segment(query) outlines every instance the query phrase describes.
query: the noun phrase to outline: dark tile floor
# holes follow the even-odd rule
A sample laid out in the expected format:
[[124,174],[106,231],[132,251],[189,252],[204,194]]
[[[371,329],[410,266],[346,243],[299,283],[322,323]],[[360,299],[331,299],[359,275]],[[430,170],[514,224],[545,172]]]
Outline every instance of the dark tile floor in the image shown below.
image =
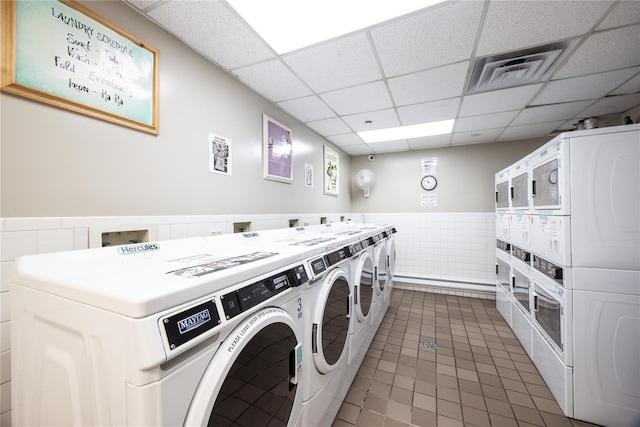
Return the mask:
[[495,307],[495,300],[490,300],[394,289],[389,309],[356,376],[333,424],[334,427],[355,426],[369,427],[380,426],[513,426],[585,427],[594,425],[565,417],[532,362]]

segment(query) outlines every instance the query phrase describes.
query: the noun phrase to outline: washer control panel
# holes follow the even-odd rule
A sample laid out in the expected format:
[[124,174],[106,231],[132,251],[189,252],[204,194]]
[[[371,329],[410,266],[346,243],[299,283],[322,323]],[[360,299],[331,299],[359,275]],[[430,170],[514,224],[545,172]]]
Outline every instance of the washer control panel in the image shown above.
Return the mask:
[[300,286],[309,280],[305,269],[303,265],[298,266],[280,272],[226,294],[221,297],[221,302],[225,313],[226,319],[230,319],[251,308],[292,287]]

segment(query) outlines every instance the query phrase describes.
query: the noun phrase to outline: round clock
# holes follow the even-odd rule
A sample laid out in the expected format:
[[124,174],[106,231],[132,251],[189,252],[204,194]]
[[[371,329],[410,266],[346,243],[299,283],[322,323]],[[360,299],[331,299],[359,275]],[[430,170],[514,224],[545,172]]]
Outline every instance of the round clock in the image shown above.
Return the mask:
[[436,188],[437,184],[437,180],[433,175],[428,175],[423,177],[421,181],[421,185],[424,190],[430,191]]

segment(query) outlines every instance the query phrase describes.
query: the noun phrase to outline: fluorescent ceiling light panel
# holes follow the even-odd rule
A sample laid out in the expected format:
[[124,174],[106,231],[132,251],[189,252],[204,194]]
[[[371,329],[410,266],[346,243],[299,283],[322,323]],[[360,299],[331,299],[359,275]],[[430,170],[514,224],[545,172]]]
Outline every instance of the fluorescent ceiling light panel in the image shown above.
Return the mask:
[[398,140],[437,135],[451,133],[454,123],[454,119],[440,121],[406,126],[395,127],[377,130],[358,132],[357,134],[367,143]]
[[346,34],[440,3],[445,0],[403,0],[376,2],[369,0],[325,0],[321,1],[295,0],[226,0],[246,22],[279,54],[288,52]]

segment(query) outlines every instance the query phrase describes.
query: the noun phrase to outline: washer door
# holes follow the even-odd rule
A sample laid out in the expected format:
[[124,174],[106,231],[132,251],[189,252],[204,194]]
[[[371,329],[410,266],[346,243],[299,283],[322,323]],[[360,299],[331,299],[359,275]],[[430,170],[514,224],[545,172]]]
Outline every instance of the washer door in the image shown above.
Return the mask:
[[370,309],[373,298],[374,272],[374,267],[372,258],[368,253],[364,252],[357,261],[357,268],[355,276],[356,280],[354,290],[355,298],[354,302],[356,317],[359,322],[365,321]]
[[385,243],[383,242],[376,248],[377,258],[376,272],[377,280],[377,284],[376,291],[378,295],[382,295],[384,289],[387,284],[388,277],[387,272],[387,252]]
[[387,248],[388,252],[387,254],[388,262],[387,271],[388,279],[393,281],[394,271],[395,273],[396,253],[395,242],[394,237],[388,237]]
[[246,425],[257,426],[288,426],[290,418],[295,424],[301,412],[301,396],[296,398],[298,388],[296,384],[297,360],[296,346],[301,342],[301,337],[291,317],[284,310],[274,307],[268,307],[255,313],[239,324],[220,346],[203,375],[186,418],[185,425],[210,426]]
[[322,284],[322,289],[319,296],[312,326],[312,348],[315,366],[318,371],[325,374],[332,370],[345,351],[349,332],[350,302],[350,290],[348,277],[342,270],[338,269],[328,275]]

